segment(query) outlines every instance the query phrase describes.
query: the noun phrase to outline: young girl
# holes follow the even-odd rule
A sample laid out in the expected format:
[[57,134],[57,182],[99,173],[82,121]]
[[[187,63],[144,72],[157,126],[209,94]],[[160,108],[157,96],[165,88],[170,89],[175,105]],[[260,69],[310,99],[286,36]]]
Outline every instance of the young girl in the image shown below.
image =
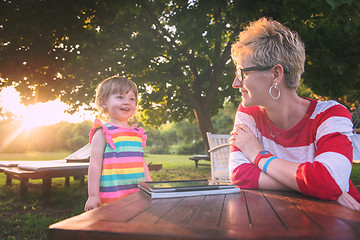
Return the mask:
[[148,167],[144,159],[143,149],[146,142],[146,136],[143,129],[129,126],[129,121],[133,116],[136,110],[138,101],[138,93],[136,84],[128,79],[121,77],[115,76],[104,80],[98,87],[96,91],[96,104],[99,111],[99,118],[108,123],[104,124],[98,119],[95,120],[94,125],[90,132],[91,153],[88,174],[88,199],[85,205],[85,212],[121,198],[138,191],[137,185],[139,181],[151,181],[151,178]]

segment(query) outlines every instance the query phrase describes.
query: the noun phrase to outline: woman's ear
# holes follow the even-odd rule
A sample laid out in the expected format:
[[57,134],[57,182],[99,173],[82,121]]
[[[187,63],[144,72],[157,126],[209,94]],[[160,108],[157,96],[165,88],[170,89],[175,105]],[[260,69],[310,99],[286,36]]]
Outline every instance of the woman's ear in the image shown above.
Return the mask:
[[282,65],[280,64],[275,65],[272,69],[273,75],[274,73],[274,77],[273,81],[279,84],[281,83],[284,77],[284,69]]

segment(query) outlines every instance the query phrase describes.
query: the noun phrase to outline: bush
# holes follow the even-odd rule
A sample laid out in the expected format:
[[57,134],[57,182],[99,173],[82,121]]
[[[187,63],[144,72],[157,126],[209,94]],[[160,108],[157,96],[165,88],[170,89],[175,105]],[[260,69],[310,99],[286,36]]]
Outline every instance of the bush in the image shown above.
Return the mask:
[[170,152],[169,147],[167,146],[163,147],[165,146],[156,145],[154,146],[146,146],[145,150],[143,150],[147,153],[152,154],[169,154]]
[[82,136],[76,136],[74,137],[67,140],[66,139],[67,146],[68,144],[68,149],[72,150],[70,151],[75,151],[79,149],[88,143],[89,139]]
[[189,144],[185,144],[180,146],[178,152],[178,154],[183,155],[191,155],[198,154],[198,155],[202,154],[206,154],[203,142],[202,140],[198,141],[194,142],[196,143]]

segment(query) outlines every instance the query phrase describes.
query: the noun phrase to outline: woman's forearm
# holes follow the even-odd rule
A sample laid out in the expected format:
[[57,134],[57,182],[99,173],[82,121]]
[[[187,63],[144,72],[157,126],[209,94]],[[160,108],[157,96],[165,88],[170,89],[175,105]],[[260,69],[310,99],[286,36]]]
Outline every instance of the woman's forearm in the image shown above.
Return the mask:
[[[259,186],[261,189],[278,190],[287,190],[291,189],[296,191],[300,191],[297,182],[296,178],[296,174],[299,164],[281,159],[277,158],[270,162],[267,168],[267,173],[261,172],[259,179]],[[260,161],[258,166],[262,171],[265,164],[269,158],[265,158]]]

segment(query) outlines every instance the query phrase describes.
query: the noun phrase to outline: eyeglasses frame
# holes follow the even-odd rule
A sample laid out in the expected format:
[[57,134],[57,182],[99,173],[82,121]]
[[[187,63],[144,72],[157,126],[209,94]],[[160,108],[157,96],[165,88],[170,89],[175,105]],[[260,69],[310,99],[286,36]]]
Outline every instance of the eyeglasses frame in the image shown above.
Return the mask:
[[[272,68],[276,65],[272,66],[254,66],[246,68],[240,69],[242,68],[237,68],[235,73],[236,75],[236,76],[241,83],[244,79],[244,72],[255,71],[264,71]],[[284,69],[284,73],[289,73],[289,72]],[[238,77],[241,76],[241,78]]]

